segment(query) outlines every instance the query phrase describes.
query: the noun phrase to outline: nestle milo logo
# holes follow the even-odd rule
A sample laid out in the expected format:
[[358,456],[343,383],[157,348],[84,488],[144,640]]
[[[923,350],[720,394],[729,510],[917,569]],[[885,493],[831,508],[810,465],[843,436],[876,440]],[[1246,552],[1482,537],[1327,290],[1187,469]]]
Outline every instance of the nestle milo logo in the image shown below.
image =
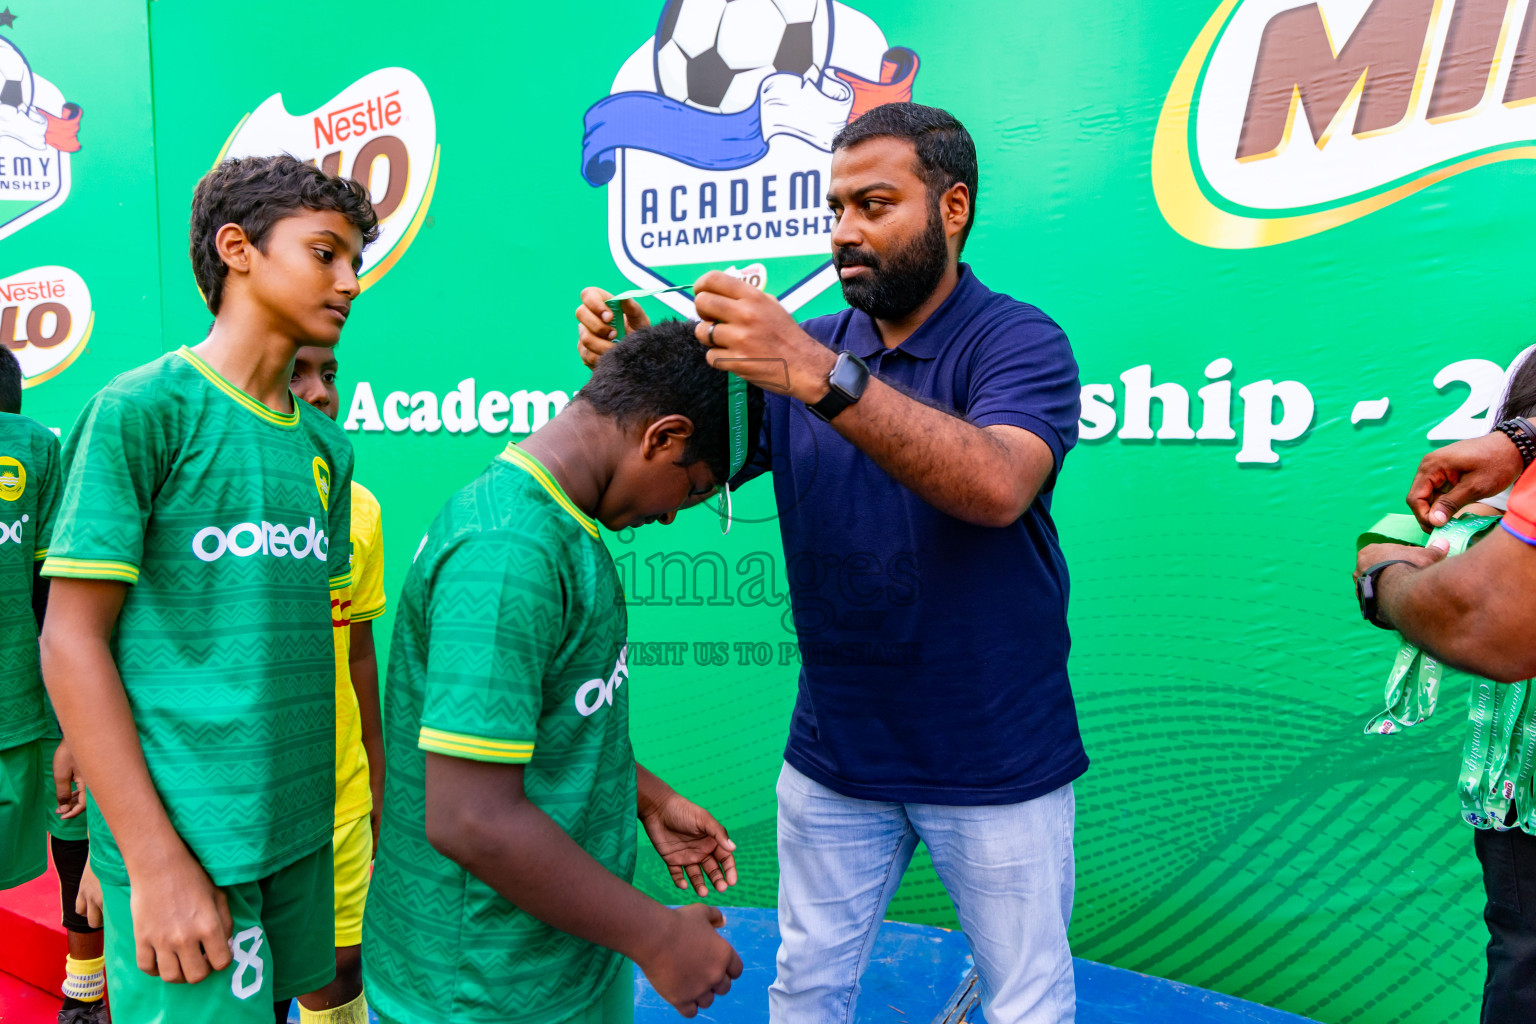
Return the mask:
[[224,158],[285,152],[314,163],[329,173],[352,177],[368,188],[381,233],[363,255],[360,282],[364,291],[382,278],[404,255],[424,223],[435,190],[439,161],[434,105],[424,83],[411,71],[401,67],[388,67],[371,72],[348,85],[320,108],[301,114],[289,114],[281,93],[272,94],[234,128],[214,163]]
[[1452,175],[1500,160],[1536,157],[1536,17],[1531,0],[1328,0],[1300,5],[1293,0],[1225,0],[1203,28],[1176,75],[1159,121],[1153,155],[1153,180],[1159,206],[1172,228],[1199,244],[1227,248],[1263,246],[1305,237],[1364,216]]

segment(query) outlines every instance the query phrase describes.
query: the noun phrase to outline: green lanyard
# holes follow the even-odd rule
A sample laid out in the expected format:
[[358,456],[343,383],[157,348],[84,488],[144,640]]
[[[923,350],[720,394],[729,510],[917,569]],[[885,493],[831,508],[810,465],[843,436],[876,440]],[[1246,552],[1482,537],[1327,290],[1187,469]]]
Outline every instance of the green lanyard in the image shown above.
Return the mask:
[[[1371,719],[1366,728],[1366,733],[1387,735],[1419,724],[1434,714],[1443,671],[1441,663],[1404,639],[1400,645],[1385,687],[1385,710]],[[1380,542],[1423,544],[1423,535],[1412,515],[1388,515],[1358,539],[1358,547]],[[1451,521],[1434,532],[1430,538],[1449,542],[1448,556],[1462,553],[1474,536],[1491,527],[1497,522],[1497,517],[1465,517]]]
[[613,313],[612,325],[615,330],[615,341],[622,340],[626,334],[626,326],[621,304],[626,300],[635,300],[685,290],[690,286],[678,285],[653,289],[634,289],[616,295],[604,302]]
[[1458,789],[1464,819],[1476,827],[1503,830],[1511,802],[1531,812],[1529,796],[1531,742],[1536,732],[1528,718],[1536,706],[1527,707],[1528,683],[1497,684],[1485,679],[1475,679],[1470,700],[1468,734],[1464,748]]
[[[1403,638],[1386,683],[1385,696],[1386,709],[1372,719],[1366,727],[1366,733],[1386,735],[1417,725],[1434,715],[1443,669],[1440,662]],[[1430,540],[1444,540],[1449,544],[1448,557],[1462,553],[1473,538],[1497,523],[1497,517],[1470,516],[1452,520],[1433,532]],[[1359,547],[1382,541],[1412,543],[1422,543],[1424,537],[1412,516],[1391,514],[1358,539]]]
[[[1532,786],[1536,767],[1536,703],[1528,680],[1504,685],[1473,677],[1458,789],[1463,819],[1477,828],[1504,830],[1512,803],[1519,816],[1514,825],[1536,835],[1536,786]],[[1415,726],[1434,714],[1442,672],[1442,665],[1403,639],[1388,677],[1385,692],[1386,710],[1371,719],[1365,732],[1385,735]],[[1462,553],[1475,537],[1493,527],[1499,519],[1492,516],[1468,516],[1449,521],[1429,538],[1448,541],[1448,557]],[[1423,543],[1423,535],[1412,516],[1389,515],[1359,538],[1359,546],[1380,542]]]
[[[1519,721],[1514,731],[1513,748],[1518,754],[1512,778],[1502,780],[1499,796],[1514,800],[1518,815],[1516,826],[1529,834],[1536,834],[1536,794],[1533,789],[1533,768],[1536,764],[1536,702],[1531,693],[1530,681],[1517,684],[1525,691],[1526,705],[1519,717]],[[1492,824],[1495,829],[1502,830],[1507,827],[1504,823],[1506,815],[1500,814]]]
[[[728,372],[728,437],[730,465],[726,480],[721,487],[723,494],[719,510],[720,524],[723,534],[729,534],[732,521],[731,481],[745,464],[747,452],[747,382],[737,374]],[[653,289],[635,289],[621,293],[605,301],[612,313],[615,332],[615,342],[622,340],[626,332],[622,304],[625,300],[645,298],[686,289],[691,286],[680,285]]]

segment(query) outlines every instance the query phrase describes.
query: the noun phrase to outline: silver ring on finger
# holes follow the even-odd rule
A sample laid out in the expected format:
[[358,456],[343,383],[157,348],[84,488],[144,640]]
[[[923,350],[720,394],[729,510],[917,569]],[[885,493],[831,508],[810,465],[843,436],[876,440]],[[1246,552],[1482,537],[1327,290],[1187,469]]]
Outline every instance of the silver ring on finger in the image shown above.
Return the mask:
[[718,326],[718,322],[712,322],[707,337],[707,344],[710,348],[715,346],[714,337],[715,328]]

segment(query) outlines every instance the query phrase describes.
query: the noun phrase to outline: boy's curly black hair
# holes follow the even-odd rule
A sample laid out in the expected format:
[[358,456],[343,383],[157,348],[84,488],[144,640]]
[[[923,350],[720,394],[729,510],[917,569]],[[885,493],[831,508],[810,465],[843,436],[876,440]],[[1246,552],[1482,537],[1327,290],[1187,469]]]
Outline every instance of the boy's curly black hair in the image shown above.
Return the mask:
[[[725,484],[729,468],[727,372],[709,366],[705,348],[695,337],[696,321],[668,320],[632,332],[600,358],[588,383],[577,393],[576,400],[585,401],[599,412],[613,417],[626,426],[672,414],[687,416],[695,426],[683,453],[684,465],[706,460],[718,483]],[[760,388],[748,385],[746,438],[750,450],[760,434],[765,399]]]
[[22,372],[18,361],[8,347],[0,345],[0,411],[16,414],[21,412],[23,383]]
[[194,192],[190,232],[190,256],[196,280],[211,312],[218,314],[227,267],[218,254],[215,240],[218,230],[227,223],[238,224],[261,251],[273,226],[282,219],[304,209],[337,211],[361,231],[365,248],[378,237],[378,222],[365,187],[355,180],[332,175],[286,154],[276,156],[225,159],[201,179]]

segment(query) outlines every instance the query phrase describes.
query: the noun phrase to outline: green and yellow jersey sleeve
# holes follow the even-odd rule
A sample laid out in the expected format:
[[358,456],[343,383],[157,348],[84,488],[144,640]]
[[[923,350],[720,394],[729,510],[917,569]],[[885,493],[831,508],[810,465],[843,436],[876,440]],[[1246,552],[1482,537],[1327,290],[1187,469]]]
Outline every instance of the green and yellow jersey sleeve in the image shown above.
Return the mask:
[[483,761],[526,763],[533,757],[541,707],[544,677],[562,637],[563,599],[559,576],[559,554],[548,550],[535,537],[518,536],[516,546],[506,533],[488,532],[460,539],[439,563],[433,583],[429,615],[430,645],[427,653],[419,747],[430,752]]
[[134,395],[108,387],[90,399],[63,449],[63,464],[69,473],[59,499],[43,573],[48,576],[113,580],[137,584],[143,559],[145,533],[155,494],[170,463],[161,427],[151,408]]

